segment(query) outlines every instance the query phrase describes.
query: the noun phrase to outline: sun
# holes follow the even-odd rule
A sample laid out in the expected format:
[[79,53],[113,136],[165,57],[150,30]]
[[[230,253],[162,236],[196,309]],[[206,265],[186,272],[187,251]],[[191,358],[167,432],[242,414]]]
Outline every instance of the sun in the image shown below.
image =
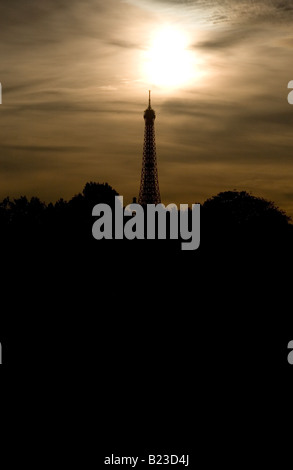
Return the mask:
[[155,34],[151,41],[149,49],[145,52],[144,69],[144,73],[149,83],[161,87],[170,88],[174,88],[189,84],[192,80],[195,74],[195,59],[193,51],[188,46],[188,38],[184,32],[174,27],[164,27]]

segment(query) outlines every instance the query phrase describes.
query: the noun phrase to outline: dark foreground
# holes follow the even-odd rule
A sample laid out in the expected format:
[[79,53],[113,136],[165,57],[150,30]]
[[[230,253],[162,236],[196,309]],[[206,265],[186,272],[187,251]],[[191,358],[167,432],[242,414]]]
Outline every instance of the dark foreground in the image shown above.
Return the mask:
[[293,337],[290,302],[293,241],[291,225],[286,221],[237,223],[215,213],[209,219],[203,211],[200,249],[193,251],[181,251],[179,241],[155,240],[94,240],[91,234],[91,218],[83,222],[71,218],[71,230],[61,227],[59,233],[42,228],[21,230],[19,225],[3,239],[2,288],[3,309],[1,316],[1,340],[3,347],[3,365],[22,378],[22,384],[32,382],[49,393],[44,413],[49,420],[54,411],[50,397],[61,399],[65,423],[90,417],[95,431],[85,428],[82,434],[87,442],[89,453],[96,446],[100,457],[113,454],[134,455],[140,453],[191,453],[195,468],[200,461],[224,463],[229,467],[238,463],[263,465],[267,460],[282,469],[281,461],[289,451],[289,438],[283,424],[288,413],[291,370],[287,360],[287,344]]

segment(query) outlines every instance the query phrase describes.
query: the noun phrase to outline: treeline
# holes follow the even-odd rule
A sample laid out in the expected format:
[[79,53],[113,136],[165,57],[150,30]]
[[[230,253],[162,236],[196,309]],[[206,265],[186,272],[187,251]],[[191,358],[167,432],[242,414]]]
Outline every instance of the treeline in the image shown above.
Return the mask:
[[[254,196],[244,191],[226,191],[218,194],[206,200],[201,207],[201,240],[200,251],[216,252],[231,249],[241,251],[249,249],[276,251],[292,250],[293,235],[291,219],[271,201]],[[87,182],[81,193],[75,195],[68,201],[61,199],[54,204],[46,204],[37,197],[28,198],[24,196],[19,198],[11,199],[7,196],[0,204],[0,218],[1,238],[8,242],[19,242],[23,241],[36,243],[41,240],[47,243],[76,243],[80,241],[89,243],[96,242],[92,236],[92,227],[93,223],[92,210],[95,204],[104,203],[114,208],[115,198],[119,194],[107,183]]]
[[105,203],[111,206],[114,204],[114,199],[118,194],[108,183],[98,183],[88,182],[85,186],[82,192],[75,195],[67,202],[61,197],[55,204],[51,203],[47,204],[43,202],[37,197],[33,197],[29,200],[25,195],[18,198],[11,199],[7,196],[0,204],[0,224],[2,237],[22,238],[35,239],[41,236],[55,241],[70,234],[70,238],[77,238],[83,234],[84,238],[88,235],[87,226],[92,223],[91,216],[93,205],[100,203]]

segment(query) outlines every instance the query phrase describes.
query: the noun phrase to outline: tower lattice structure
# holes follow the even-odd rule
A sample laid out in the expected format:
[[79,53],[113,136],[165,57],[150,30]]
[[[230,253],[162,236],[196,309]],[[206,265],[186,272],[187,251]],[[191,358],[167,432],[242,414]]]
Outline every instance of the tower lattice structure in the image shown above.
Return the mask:
[[155,130],[154,123],[156,116],[155,112],[151,106],[151,93],[149,90],[149,105],[144,114],[145,125],[143,155],[141,176],[141,180],[139,196],[139,205],[153,204],[157,204],[161,203],[161,200],[159,187],[157,163],[156,151]]

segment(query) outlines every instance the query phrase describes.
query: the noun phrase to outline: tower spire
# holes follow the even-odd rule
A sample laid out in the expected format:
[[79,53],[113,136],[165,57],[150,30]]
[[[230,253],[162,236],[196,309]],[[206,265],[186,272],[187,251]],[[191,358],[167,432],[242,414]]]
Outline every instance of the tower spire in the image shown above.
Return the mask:
[[158,176],[156,152],[155,131],[154,123],[156,116],[155,112],[151,107],[151,92],[149,89],[149,107],[145,110],[144,114],[145,126],[144,139],[143,156],[141,176],[141,180],[139,198],[139,205],[156,204],[161,203]]

